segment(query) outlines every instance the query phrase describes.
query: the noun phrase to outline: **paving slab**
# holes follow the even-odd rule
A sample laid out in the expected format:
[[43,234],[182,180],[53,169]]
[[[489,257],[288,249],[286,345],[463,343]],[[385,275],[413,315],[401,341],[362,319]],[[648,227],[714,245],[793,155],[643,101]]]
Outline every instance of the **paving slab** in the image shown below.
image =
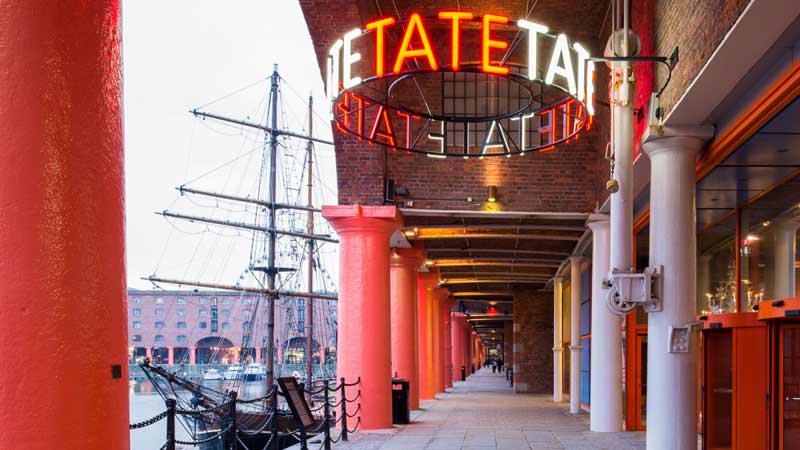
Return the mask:
[[551,395],[521,394],[513,393],[503,374],[494,374],[488,369],[482,369],[461,382],[455,382],[453,388],[431,400],[421,401],[421,409],[411,412],[412,423],[408,425],[396,425],[391,430],[363,431],[352,434],[349,442],[340,442],[333,447],[337,450],[597,450],[645,450],[644,432],[618,433],[593,433],[588,431],[588,414],[570,415],[567,403],[553,403]]

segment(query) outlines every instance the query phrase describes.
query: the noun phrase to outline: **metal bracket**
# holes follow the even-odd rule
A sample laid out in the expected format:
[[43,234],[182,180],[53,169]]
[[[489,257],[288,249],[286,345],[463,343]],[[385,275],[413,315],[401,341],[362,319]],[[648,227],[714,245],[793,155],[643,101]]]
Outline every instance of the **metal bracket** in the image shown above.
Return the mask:
[[604,286],[609,289],[607,300],[607,305],[610,311],[617,315],[626,315],[632,312],[637,305],[641,305],[646,312],[658,312],[662,310],[662,305],[660,300],[662,267],[655,268],[648,267],[641,273],[630,270],[629,271],[612,269],[608,280],[604,280]]

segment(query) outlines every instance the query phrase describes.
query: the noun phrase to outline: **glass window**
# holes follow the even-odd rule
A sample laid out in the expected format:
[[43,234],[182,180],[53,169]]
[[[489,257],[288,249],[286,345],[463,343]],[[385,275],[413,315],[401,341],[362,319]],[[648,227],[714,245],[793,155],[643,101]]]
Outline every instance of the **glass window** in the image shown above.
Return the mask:
[[185,304],[186,302],[185,298],[181,297],[179,297],[176,299],[176,303],[179,304]]
[[165,328],[165,323],[162,321],[158,321],[154,323],[156,329],[161,329]]
[[224,297],[222,300],[222,304],[225,305],[231,304],[230,303],[230,298]]
[[703,231],[699,235],[697,241],[698,254],[697,259],[697,290],[698,312],[704,314],[728,313],[736,311],[736,224],[735,215]]
[[230,317],[230,310],[226,309],[223,309],[221,313],[222,313],[222,317],[226,318],[229,317]]
[[141,316],[142,311],[141,310],[140,308],[134,308],[132,312],[132,315],[135,316]]
[[230,329],[230,323],[228,322],[223,322],[222,324],[222,328],[223,330],[227,330]]
[[158,296],[155,300],[155,303],[158,304],[163,304],[164,302],[163,298],[159,297]]
[[134,304],[139,304],[141,303],[141,299],[137,297],[135,297],[131,299],[131,302]]
[[248,330],[251,328],[251,323],[249,321],[245,321],[244,323],[243,321],[243,329]]
[[249,310],[245,310],[243,311],[243,315],[245,318],[249,318],[251,315],[251,311]]
[[244,298],[243,303],[243,304],[248,305],[252,304],[251,303],[251,299],[249,298]]
[[135,342],[142,342],[142,336],[137,334],[136,334],[132,336],[132,341]]
[[202,316],[207,316],[208,314],[208,310],[204,308],[201,308],[199,311],[199,315]]
[[297,300],[297,306],[301,308],[305,306],[305,299],[301,298],[300,298],[298,299]]
[[183,308],[178,308],[176,311],[177,316],[182,317],[186,316],[185,315],[185,309]]
[[206,298],[202,297],[199,300],[199,304],[207,304],[208,300]]
[[155,342],[159,343],[164,342],[164,336],[162,335],[156,335],[155,338]]
[[137,329],[141,329],[142,327],[142,323],[138,321],[134,321],[132,324],[132,328]]
[[185,335],[178,335],[176,339],[178,343],[185,343],[187,339]]
[[212,306],[217,306],[218,302],[218,300],[215,296],[213,299],[212,297],[212,303],[211,301]]
[[211,332],[214,333],[218,332],[218,321],[216,320],[211,320]]
[[177,322],[177,328],[180,329],[185,329],[187,326],[186,322]]
[[199,321],[201,322],[198,322],[198,327],[201,329],[206,329],[207,327],[207,322],[203,321]]
[[158,317],[164,317],[165,313],[164,309],[162,308],[155,308],[155,316]]

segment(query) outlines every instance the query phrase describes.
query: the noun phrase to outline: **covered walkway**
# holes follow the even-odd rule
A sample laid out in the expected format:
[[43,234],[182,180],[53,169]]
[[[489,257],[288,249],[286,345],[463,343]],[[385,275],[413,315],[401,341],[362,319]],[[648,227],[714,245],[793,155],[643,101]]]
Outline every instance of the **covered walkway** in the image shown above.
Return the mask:
[[336,449],[377,449],[400,450],[422,449],[441,450],[497,449],[502,450],[590,450],[611,449],[616,450],[645,449],[644,433],[592,433],[588,431],[589,423],[589,414],[571,415],[567,403],[555,404],[550,396],[540,395],[513,394],[503,375],[492,373],[490,369],[482,369],[463,382],[455,382],[454,387],[445,394],[438,394],[436,400],[422,402],[422,410],[412,413],[413,423],[405,426],[396,426],[391,430],[356,433],[349,442],[337,444]]

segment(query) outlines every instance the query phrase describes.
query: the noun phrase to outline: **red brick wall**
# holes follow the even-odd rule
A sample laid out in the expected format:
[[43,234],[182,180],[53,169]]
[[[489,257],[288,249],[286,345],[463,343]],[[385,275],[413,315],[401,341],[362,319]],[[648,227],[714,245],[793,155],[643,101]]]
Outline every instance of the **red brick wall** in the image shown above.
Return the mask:
[[552,350],[553,332],[552,292],[545,292],[538,290],[527,290],[515,289],[513,298],[514,316],[514,331],[513,360],[514,388],[515,392],[543,393],[552,393],[553,367],[553,354]]
[[[745,8],[750,0],[655,0],[655,55],[669,56],[675,47],[679,47],[680,55],[680,62],[673,72],[671,80],[661,99],[661,104],[668,114],[706,63]],[[667,74],[666,69],[658,69],[656,87],[662,86]]]
[[[477,209],[486,198],[488,185],[498,185],[500,200],[504,210],[551,211],[588,211],[605,198],[604,185],[608,170],[602,155],[608,138],[607,127],[598,124],[592,131],[582,134],[580,139],[546,154],[531,154],[506,158],[500,157],[438,160],[419,155],[389,152],[381,146],[368,144],[336,132],[339,203],[382,204],[385,178],[394,179],[397,185],[409,188],[414,208]],[[375,2],[348,0],[300,0],[324,78],[325,60],[329,46],[346,31],[382,16],[397,15],[392,2],[380,1],[380,13]],[[607,5],[605,0],[539,0],[530,15],[531,19],[548,25],[553,33],[566,33],[572,41],[580,42],[594,54],[601,54],[606,36],[600,36]],[[531,2],[520,0],[489,1],[483,0],[461,0],[461,10],[470,10],[479,15],[489,12],[509,15],[514,20],[525,16],[525,9]],[[396,2],[400,16],[405,18],[411,10],[429,16],[442,9],[455,8],[457,2],[419,1]],[[598,114],[594,123],[605,124],[608,120],[608,109],[600,103],[605,100],[606,75],[601,67],[596,85]],[[463,42],[462,48],[478,48],[478,42]],[[362,60],[370,60],[372,55],[362,51]],[[467,197],[473,197],[473,202],[466,202]]]

